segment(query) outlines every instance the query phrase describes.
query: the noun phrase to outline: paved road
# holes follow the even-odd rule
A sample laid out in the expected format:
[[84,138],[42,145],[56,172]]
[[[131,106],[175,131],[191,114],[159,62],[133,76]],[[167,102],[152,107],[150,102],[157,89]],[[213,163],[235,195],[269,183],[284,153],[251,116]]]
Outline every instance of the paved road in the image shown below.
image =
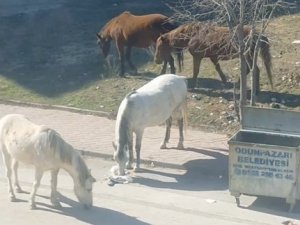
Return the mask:
[[[0,161],[0,225],[21,225],[60,224],[83,224],[116,225],[120,224],[129,225],[147,224],[170,225],[202,224],[223,225],[266,225],[281,224],[286,221],[293,220],[299,225],[299,205],[296,206],[294,213],[289,213],[285,211],[288,207],[283,200],[274,198],[261,198],[242,196],[241,201],[244,207],[238,208],[228,190],[228,152],[227,139],[224,135],[188,130],[186,135],[185,150],[178,150],[174,149],[160,150],[159,145],[164,132],[162,127],[148,128],[145,134],[142,150],[142,158],[146,160],[143,166],[145,170],[141,173],[132,173],[133,183],[116,185],[112,187],[107,185],[107,179],[111,167],[115,164],[111,159],[112,149],[111,144],[114,134],[114,121],[101,117],[51,109],[44,109],[6,105],[0,104],[0,116],[10,113],[23,113],[36,123],[45,124],[57,130],[70,143],[76,148],[98,157],[86,157],[86,161],[97,181],[94,187],[94,208],[88,211],[83,210],[77,201],[72,191],[72,181],[66,173],[60,173],[58,185],[64,207],[60,210],[53,209],[49,204],[49,176],[44,177],[39,193],[38,202],[38,210],[29,210],[28,200],[28,194],[18,194],[20,201],[16,203],[8,202],[7,187],[2,161]],[[26,191],[30,191],[30,186],[33,179],[33,173],[30,167],[22,165],[20,169],[21,184]],[[173,137],[170,144],[170,148],[176,146],[177,138],[177,130],[172,130]]]
[[[24,107],[0,104],[0,117],[10,113],[19,113],[25,115],[34,122],[38,124],[44,124],[58,131],[63,137],[67,141],[77,149],[82,150],[93,155],[111,158],[113,151],[112,142],[114,139],[114,127],[115,121],[102,117],[90,115],[85,115],[66,111],[51,109],[43,109],[31,107]],[[142,146],[141,154],[141,158],[147,160],[147,164],[152,161],[169,166],[184,167],[184,164],[193,160],[208,159],[215,157],[222,161],[227,160],[228,145],[227,144],[227,136],[212,133],[208,133],[192,130],[187,130],[185,136],[185,151],[173,149],[161,150],[159,148],[160,144],[163,139],[165,131],[163,127],[152,127],[145,130]],[[178,138],[178,130],[174,128],[171,132],[171,139],[168,147],[172,148],[177,146]],[[213,152],[209,153],[217,156],[209,156],[206,150],[218,150],[218,152]],[[226,167],[221,170],[227,171]]]
[[[113,165],[113,161],[91,158],[85,158],[97,181],[94,186],[94,207],[90,210],[84,210],[78,203],[72,191],[72,181],[66,173],[60,173],[58,183],[63,208],[59,210],[51,208],[48,200],[50,189],[49,185],[50,179],[48,174],[43,178],[41,187],[38,192],[37,201],[38,210],[29,210],[28,194],[17,194],[18,202],[8,202],[7,185],[2,169],[0,175],[0,225],[42,225],[64,225],[73,224],[84,225],[88,224],[103,225],[195,225],[203,224],[208,225],[279,225],[286,221],[299,219],[299,213],[288,214],[284,212],[283,202],[276,200],[264,200],[260,202],[254,197],[243,197],[242,202],[246,209],[236,207],[234,200],[229,194],[224,181],[201,173],[190,175],[190,171],[158,167],[152,168],[147,167],[143,173],[132,174],[133,183],[127,184],[117,184],[112,187],[107,185],[108,170]],[[30,191],[33,173],[31,168],[22,165],[20,170],[21,184],[24,190]]]

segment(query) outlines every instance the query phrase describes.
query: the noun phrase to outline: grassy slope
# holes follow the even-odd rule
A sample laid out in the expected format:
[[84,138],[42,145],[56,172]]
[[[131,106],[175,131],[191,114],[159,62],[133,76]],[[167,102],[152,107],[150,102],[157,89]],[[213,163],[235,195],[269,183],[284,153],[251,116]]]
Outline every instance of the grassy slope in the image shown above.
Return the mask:
[[[44,95],[32,89],[18,83],[14,80],[0,75],[0,95],[2,99],[12,99],[30,102],[64,105],[96,110],[106,111],[115,115],[119,104],[124,95],[130,91],[139,87],[148,81],[150,76],[159,72],[160,66],[155,65],[151,62],[139,69],[141,76],[137,77],[130,77],[126,79],[119,79],[113,76],[110,78],[96,79],[86,83],[79,88],[65,92],[55,95]],[[262,68],[262,89],[265,90],[259,98],[259,105],[269,105],[272,97],[281,103],[283,107],[289,107],[300,111],[300,76],[299,67],[296,68],[295,62],[299,60],[300,46],[295,46],[290,43],[295,39],[299,37],[300,29],[299,25],[300,21],[300,14],[296,15],[282,17],[273,21],[270,25],[268,32],[272,45],[271,49],[273,57],[273,71],[275,87],[274,92],[269,92],[269,87],[265,78],[265,72]],[[235,113],[229,108],[232,103],[232,86],[221,87],[220,80],[211,64],[208,60],[203,60],[199,77],[201,77],[198,82],[201,88],[193,93],[189,93],[188,107],[189,109],[189,126],[208,128],[220,132],[225,132],[230,133],[238,127],[237,123],[231,120]],[[234,81],[238,75],[238,60],[227,61],[221,63],[222,68],[227,75]],[[50,85],[53,91],[62,89],[67,85],[72,86],[72,81],[63,77],[57,81]],[[186,52],[185,59],[185,70],[180,74],[190,76],[192,69],[191,57]],[[34,83],[36,80],[28,81]]]

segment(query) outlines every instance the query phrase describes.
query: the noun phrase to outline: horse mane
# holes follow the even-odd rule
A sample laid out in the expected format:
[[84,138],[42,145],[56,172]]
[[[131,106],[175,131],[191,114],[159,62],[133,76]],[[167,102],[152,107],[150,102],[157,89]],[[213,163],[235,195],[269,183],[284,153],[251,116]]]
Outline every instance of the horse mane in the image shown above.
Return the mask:
[[[120,118],[119,119],[118,138],[119,146],[121,145],[124,146],[127,144],[130,137],[130,125],[128,120],[128,116],[131,114],[130,109],[133,102],[131,102],[129,98],[132,94],[136,93],[136,91],[134,90],[126,95],[123,101],[124,106],[123,111]],[[117,154],[117,158],[118,156],[119,160],[123,160],[126,156],[126,153],[120,148],[119,148]]]
[[60,161],[69,165],[73,165],[78,173],[77,174],[81,183],[82,184],[83,184],[90,174],[89,170],[88,170],[87,166],[80,155],[80,153],[76,150],[61,137],[59,133],[52,129],[51,128],[43,127],[41,131],[46,133],[46,137],[42,137],[40,144],[43,146],[49,146],[49,150],[53,153],[54,157],[60,160]]
[[123,140],[128,140],[129,136],[129,128],[128,117],[131,113],[130,114],[130,109],[133,104],[133,103],[129,98],[130,96],[136,93],[135,89],[134,91],[133,91],[129,93],[125,96],[125,103],[126,105],[122,113],[120,120],[120,124],[119,139],[121,136]]

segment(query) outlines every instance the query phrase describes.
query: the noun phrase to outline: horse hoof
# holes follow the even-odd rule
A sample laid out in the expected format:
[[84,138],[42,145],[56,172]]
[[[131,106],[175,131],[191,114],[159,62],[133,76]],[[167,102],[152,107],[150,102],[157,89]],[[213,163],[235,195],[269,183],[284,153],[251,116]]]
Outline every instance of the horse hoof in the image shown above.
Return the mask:
[[52,206],[57,209],[61,209],[62,208],[62,204],[61,206],[60,202],[55,202],[57,203],[52,203]]
[[177,149],[182,150],[184,149],[184,145],[181,143],[180,142],[177,146]]
[[165,143],[163,143],[160,145],[160,149],[167,149],[167,147]]
[[138,173],[143,171],[142,170],[140,167],[135,167],[134,170],[134,172]]
[[36,204],[30,204],[30,209],[33,210],[37,209]]
[[119,170],[118,172],[118,176],[125,176],[126,174],[125,175],[125,170]]
[[20,187],[16,187],[15,191],[18,193],[25,193],[25,191],[23,191]]
[[16,202],[17,200],[15,196],[10,196],[10,201],[12,202]]
[[128,165],[127,164],[126,169],[130,170],[134,168],[133,167],[130,163],[130,165]]

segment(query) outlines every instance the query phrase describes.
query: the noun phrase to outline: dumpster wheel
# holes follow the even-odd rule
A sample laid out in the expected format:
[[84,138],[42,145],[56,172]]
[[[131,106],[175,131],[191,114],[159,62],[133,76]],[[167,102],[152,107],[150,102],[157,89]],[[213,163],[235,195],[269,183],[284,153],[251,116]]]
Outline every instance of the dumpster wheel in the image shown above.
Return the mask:
[[237,207],[240,207],[240,198],[239,197],[235,197]]

